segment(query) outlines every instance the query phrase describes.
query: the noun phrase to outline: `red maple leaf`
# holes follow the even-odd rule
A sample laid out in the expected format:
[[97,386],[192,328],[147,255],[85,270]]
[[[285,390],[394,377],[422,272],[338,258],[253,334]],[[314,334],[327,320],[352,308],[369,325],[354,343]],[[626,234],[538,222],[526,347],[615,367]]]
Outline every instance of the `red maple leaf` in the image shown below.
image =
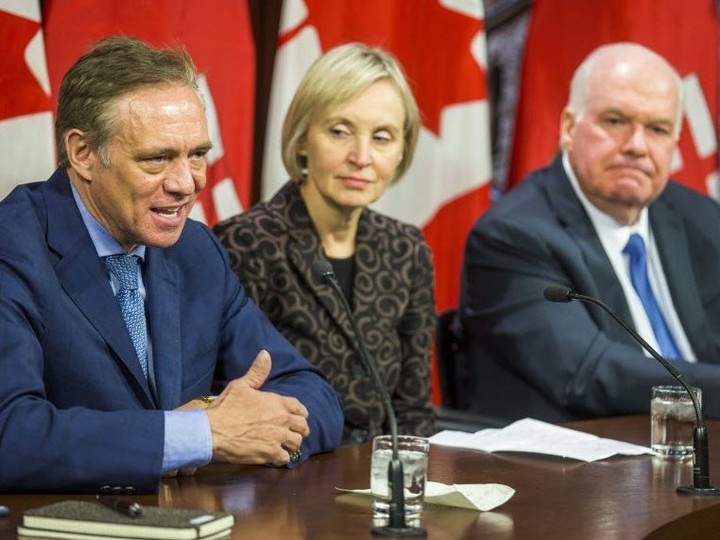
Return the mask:
[[[418,2],[378,0],[365,0],[361,2],[328,2],[324,0],[306,0],[309,14],[303,25],[317,28],[323,51],[347,42],[358,41],[391,51],[403,65],[423,115],[423,125],[438,135],[441,109],[451,104],[486,99],[486,88],[481,70],[471,53],[471,41],[483,27],[481,21],[443,7],[436,2]],[[458,78],[457,73],[463,73],[463,78]]]
[[2,99],[0,99],[0,120],[33,113],[50,110],[50,101],[28,67],[24,57],[25,50],[29,43],[41,28],[39,23],[0,10],[0,34],[3,44],[3,52],[0,56],[0,88],[2,88]]

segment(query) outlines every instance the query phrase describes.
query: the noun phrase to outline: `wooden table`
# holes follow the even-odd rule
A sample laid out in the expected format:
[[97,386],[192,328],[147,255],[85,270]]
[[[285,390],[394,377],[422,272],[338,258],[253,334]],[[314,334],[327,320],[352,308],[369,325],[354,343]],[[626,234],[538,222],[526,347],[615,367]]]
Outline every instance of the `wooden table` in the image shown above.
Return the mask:
[[[720,537],[720,497],[692,497],[676,494],[675,487],[692,482],[691,463],[666,462],[652,456],[618,457],[591,463],[528,454],[494,454],[431,446],[429,479],[445,483],[502,483],[517,489],[512,499],[494,511],[485,513],[438,506],[426,506],[422,521],[430,539],[618,539],[627,540],[647,538],[655,540],[711,537]],[[158,495],[136,497],[141,504],[231,511],[237,517],[232,538],[237,540],[268,539],[340,539],[345,540],[374,538],[370,533],[372,513],[368,499],[342,495],[335,488],[367,488],[369,484],[370,449],[368,445],[344,447],[331,454],[316,456],[296,470],[218,465],[209,466],[194,477],[164,480]],[[649,417],[634,416],[572,423],[567,426],[606,437],[647,445],[649,440]],[[92,497],[75,495],[4,495],[0,495],[0,503],[10,506],[12,515],[0,519],[0,540],[14,538],[24,509],[67,498],[88,499]],[[711,470],[711,483],[720,485],[720,421],[709,421]]]

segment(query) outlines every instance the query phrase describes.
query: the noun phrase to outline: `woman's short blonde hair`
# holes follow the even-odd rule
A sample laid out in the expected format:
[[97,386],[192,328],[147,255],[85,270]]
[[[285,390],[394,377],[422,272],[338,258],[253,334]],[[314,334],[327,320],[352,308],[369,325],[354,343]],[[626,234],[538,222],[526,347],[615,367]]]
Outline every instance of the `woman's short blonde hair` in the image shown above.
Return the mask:
[[420,128],[420,115],[417,105],[402,68],[393,55],[379,48],[372,48],[360,43],[349,43],[330,50],[317,59],[309,69],[298,87],[284,119],[281,139],[283,163],[292,181],[301,182],[306,172],[306,157],[301,155],[299,147],[303,143],[313,117],[350,100],[378,81],[388,80],[396,87],[402,99],[405,115],[403,129],[404,148],[402,158],[397,168],[393,182],[397,181],[406,171],[412,161]]

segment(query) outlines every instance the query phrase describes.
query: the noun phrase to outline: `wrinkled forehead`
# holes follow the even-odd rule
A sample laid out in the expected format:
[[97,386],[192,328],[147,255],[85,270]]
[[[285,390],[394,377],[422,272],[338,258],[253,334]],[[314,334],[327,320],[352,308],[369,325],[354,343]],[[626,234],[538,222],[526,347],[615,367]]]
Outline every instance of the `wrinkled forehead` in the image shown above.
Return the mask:
[[203,103],[200,96],[193,88],[183,85],[162,85],[135,89],[120,96],[110,105],[107,112],[114,122],[121,126],[125,124],[142,124],[152,121],[162,122],[164,118],[168,121],[179,122],[197,123],[207,126],[207,120]]

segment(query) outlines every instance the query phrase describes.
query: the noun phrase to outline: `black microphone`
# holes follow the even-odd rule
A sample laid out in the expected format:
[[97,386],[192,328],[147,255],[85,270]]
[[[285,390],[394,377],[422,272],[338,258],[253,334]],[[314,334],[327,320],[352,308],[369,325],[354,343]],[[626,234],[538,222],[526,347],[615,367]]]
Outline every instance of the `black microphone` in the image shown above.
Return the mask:
[[327,261],[317,260],[312,263],[312,273],[317,280],[330,286],[337,294],[347,315],[356,336],[361,358],[371,376],[383,403],[391,430],[392,456],[388,466],[388,474],[390,491],[389,516],[388,526],[376,526],[371,529],[372,534],[380,536],[393,537],[423,537],[427,535],[425,528],[406,525],[405,515],[403,466],[399,456],[398,447],[397,420],[388,392],[380,376],[374,361],[370,355],[349,304],[336,279],[333,268]]
[[577,293],[566,287],[554,286],[547,286],[544,291],[545,298],[552,302],[566,303],[573,300],[577,300],[598,306],[612,316],[631,336],[679,382],[688,393],[692,401],[696,418],[696,424],[693,434],[694,459],[693,474],[693,485],[687,486],[679,486],[676,491],[682,494],[709,496],[714,495],[720,495],[720,488],[710,486],[709,476],[708,435],[703,419],[700,406],[695,393],[680,372],[654,349],[627,323],[612,309],[598,299]]

